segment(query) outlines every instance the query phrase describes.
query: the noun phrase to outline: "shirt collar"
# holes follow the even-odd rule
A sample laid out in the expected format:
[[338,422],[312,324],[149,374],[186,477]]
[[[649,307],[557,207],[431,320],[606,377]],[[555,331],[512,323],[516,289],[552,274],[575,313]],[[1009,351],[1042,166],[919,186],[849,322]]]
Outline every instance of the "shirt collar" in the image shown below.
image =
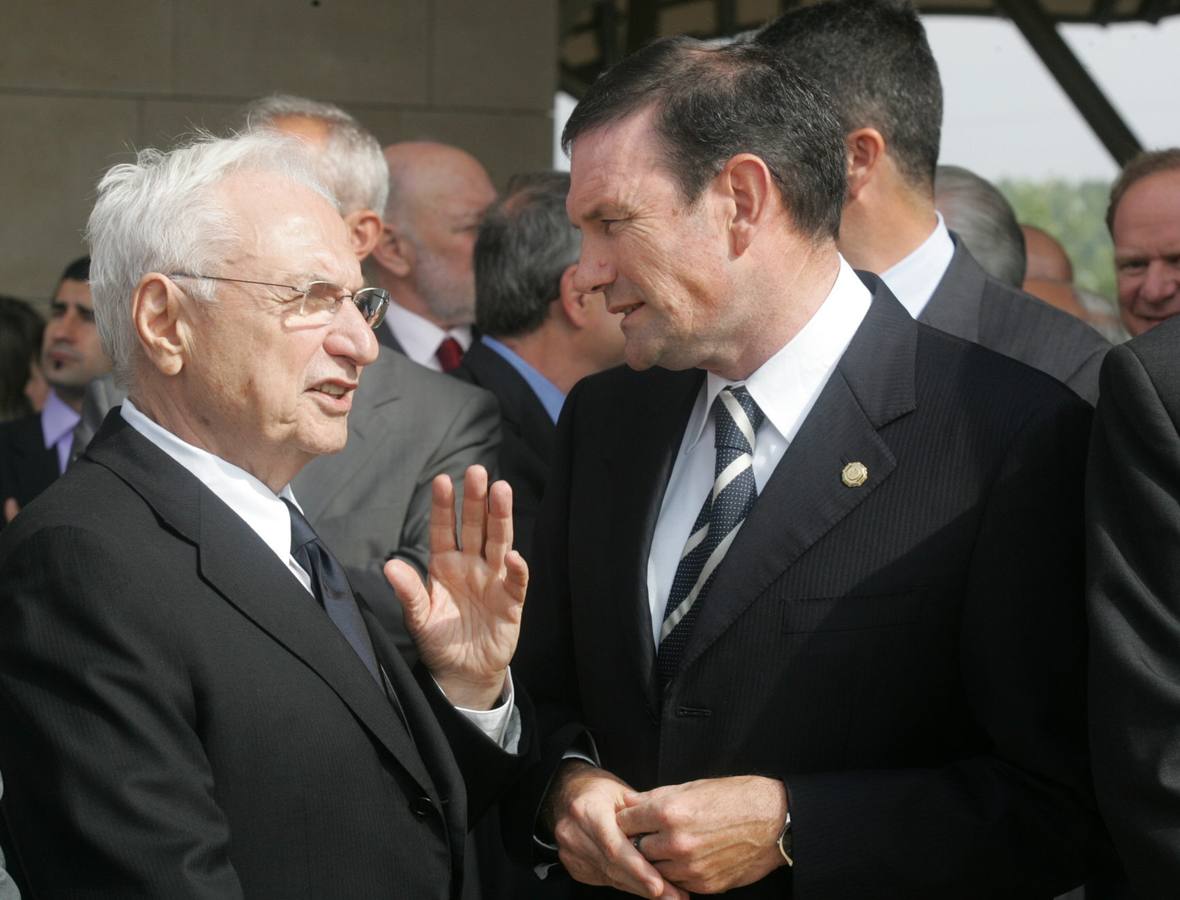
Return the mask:
[[880,276],[892,293],[897,297],[914,319],[918,318],[931,298],[949,266],[954,253],[954,244],[941,213],[936,213],[937,219],[936,226],[926,240],[910,254],[884,272]]
[[564,403],[565,395],[554,384],[511,349],[501,342],[487,335],[483,335],[480,342],[507,361],[521,376],[533,391],[551,419],[556,423]]
[[122,402],[121,415],[127,423],[188,471],[217,496],[253,530],[281,560],[289,559],[291,552],[291,535],[290,516],[283,498],[299,507],[288,484],[277,495],[253,475],[217,456],[184,441],[149,418],[128,398]]
[[384,325],[389,328],[409,358],[418,363],[433,368],[439,368],[435,355],[439,346],[447,336],[455,338],[466,352],[473,340],[470,326],[457,326],[446,331],[427,319],[407,309],[395,301],[390,303],[385,314]]
[[53,448],[62,440],[71,434],[80,420],[80,415],[68,405],[51,389],[47,395],[46,401],[41,413],[41,422],[44,444],[47,449]]
[[730,381],[710,371],[686,429],[688,440],[684,449],[690,449],[699,441],[709,420],[714,400],[725,387],[744,383],[766,418],[788,442],[793,440],[813,402],[839,361],[867,312],[872,300],[871,294],[845,260],[841,256],[839,273],[829,294],[814,315],[793,338],[744,381]]

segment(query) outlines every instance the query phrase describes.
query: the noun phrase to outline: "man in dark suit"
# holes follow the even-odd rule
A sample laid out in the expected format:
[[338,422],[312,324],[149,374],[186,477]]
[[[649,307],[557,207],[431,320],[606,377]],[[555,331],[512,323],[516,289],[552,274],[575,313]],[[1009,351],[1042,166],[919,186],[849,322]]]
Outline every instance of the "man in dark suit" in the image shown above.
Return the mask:
[[1147,899],[1173,896],[1180,881],[1180,773],[1176,764],[1180,745],[1180,563],[1180,319],[1173,318],[1110,352],[1102,370],[1102,397],[1097,410],[1087,482],[1088,556],[1088,599],[1091,627],[1090,716],[1095,780],[1099,804],[1137,895]]
[[760,32],[756,39],[774,48],[819,81],[831,96],[843,127],[847,158],[848,191],[837,246],[853,267],[877,273],[912,315],[925,323],[1033,366],[1059,379],[1092,404],[1097,398],[1098,369],[1109,344],[1092,327],[986,274],[960,240],[946,226],[934,206],[934,180],[940,145],[942,94],[938,70],[919,18],[906,0],[829,0],[787,12]]
[[[430,590],[405,591],[407,624],[423,661],[412,674],[301,512],[290,480],[313,457],[342,449],[353,395],[364,368],[377,357],[376,328],[389,297],[363,284],[335,198],[315,179],[304,148],[289,139],[258,133],[142,155],[104,177],[90,222],[96,310],[118,374],[130,383],[129,399],[108,417],[81,461],[20,515],[0,540],[0,767],[6,780],[2,812],[30,896],[297,897],[460,896],[465,823],[522,762],[527,735],[506,669],[515,639],[527,570],[511,543],[510,492],[474,467],[466,479],[460,550],[449,478],[436,483]],[[386,571],[400,591],[417,578],[411,566],[397,560]],[[453,592],[459,571],[471,600]]]
[[561,863],[578,880],[660,898],[730,890],[745,897],[894,898],[1051,897],[1082,881],[1096,824],[1084,742],[1081,493],[1089,407],[1059,383],[1030,368],[916,322],[876,278],[858,278],[836,251],[845,169],[841,130],[820,90],[780,54],[754,42],[713,48],[682,37],[655,43],[604,74],[585,95],[566,126],[572,181],[567,209],[584,238],[574,284],[582,291],[605,291],[609,309],[622,313],[627,367],[587,378],[567,398],[534,549],[534,572],[517,665],[548,732],[582,721],[594,738],[600,766],[567,758],[540,801],[536,841],[554,840]]
[[390,187],[381,235],[367,264],[366,273],[372,283],[389,290],[393,301],[384,327],[377,332],[381,343],[436,371],[453,372],[473,340],[474,294],[472,251],[481,218],[497,194],[486,171],[477,159],[460,148],[432,142],[415,141],[394,144],[385,148]]
[[607,311],[602,295],[581,293],[572,285],[581,239],[564,212],[570,176],[553,172],[515,177],[505,197],[490,209],[481,225],[475,247],[476,325],[482,336],[467,353],[455,375],[492,392],[499,403],[502,425],[498,474],[513,487],[516,546],[528,560],[536,514],[548,476],[556,423],[566,395],[581,378],[621,363],[623,340],[617,317]]
[[94,319],[89,282],[90,258],[84,257],[70,263],[63,272],[50,305],[50,318],[44,329],[41,354],[41,368],[50,387],[44,408],[40,412],[0,425],[0,502],[5,506],[0,528],[62,473],[70,460],[73,432],[78,422],[87,384],[110,369],[110,360],[102,349]]

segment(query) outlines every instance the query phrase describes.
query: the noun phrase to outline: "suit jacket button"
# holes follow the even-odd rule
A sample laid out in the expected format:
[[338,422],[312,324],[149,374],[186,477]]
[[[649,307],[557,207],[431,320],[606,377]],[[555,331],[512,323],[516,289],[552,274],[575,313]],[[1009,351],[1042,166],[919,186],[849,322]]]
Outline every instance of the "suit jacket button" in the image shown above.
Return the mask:
[[426,796],[419,796],[413,800],[411,807],[413,814],[419,818],[426,818],[433,811],[433,804],[430,798]]

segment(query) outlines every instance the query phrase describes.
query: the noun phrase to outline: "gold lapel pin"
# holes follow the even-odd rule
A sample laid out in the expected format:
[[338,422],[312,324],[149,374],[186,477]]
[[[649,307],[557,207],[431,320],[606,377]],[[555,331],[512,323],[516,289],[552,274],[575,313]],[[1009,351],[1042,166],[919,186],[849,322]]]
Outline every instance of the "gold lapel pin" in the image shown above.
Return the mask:
[[846,464],[842,471],[841,477],[845,486],[852,488],[861,486],[867,481],[868,475],[868,468],[862,463],[858,461]]

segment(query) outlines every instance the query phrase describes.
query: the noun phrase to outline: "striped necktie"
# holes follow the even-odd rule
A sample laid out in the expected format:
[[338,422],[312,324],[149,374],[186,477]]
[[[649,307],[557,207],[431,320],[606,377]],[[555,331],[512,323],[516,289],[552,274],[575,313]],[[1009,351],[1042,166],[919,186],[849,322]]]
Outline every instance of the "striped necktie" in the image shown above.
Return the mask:
[[716,458],[714,483],[695,521],[679,562],[666,606],[660,633],[657,667],[662,683],[666,684],[674,677],[703,599],[721,562],[757,499],[757,489],[752,464],[756,433],[765,417],[744,386],[723,388],[713,404]]

